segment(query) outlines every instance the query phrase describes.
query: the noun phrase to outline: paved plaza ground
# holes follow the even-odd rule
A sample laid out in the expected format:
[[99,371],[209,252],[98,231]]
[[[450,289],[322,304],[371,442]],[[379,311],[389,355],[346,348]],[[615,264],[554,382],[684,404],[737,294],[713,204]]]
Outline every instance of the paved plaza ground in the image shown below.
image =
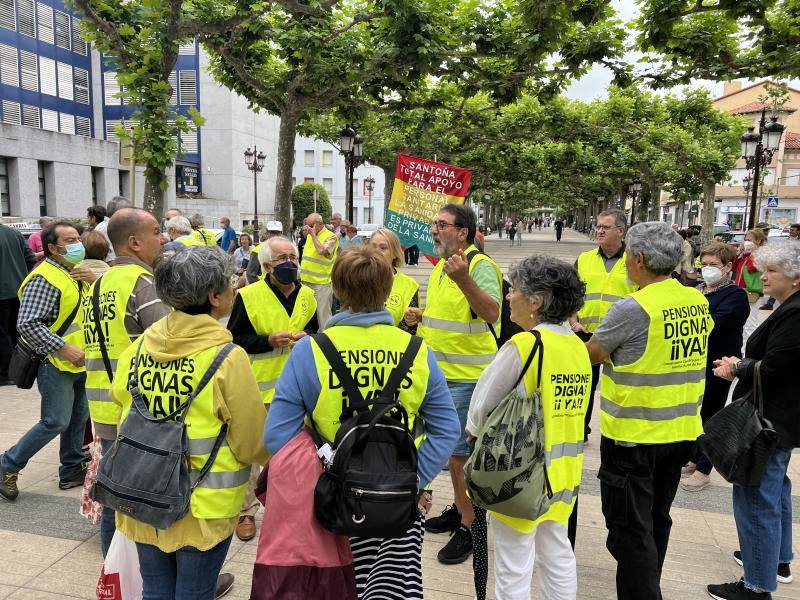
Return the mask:
[[[0,598],[55,600],[61,598],[95,598],[94,591],[101,564],[98,529],[78,515],[79,490],[60,491],[57,486],[57,441],[40,453],[19,476],[20,498],[14,503],[0,501]],[[714,473],[711,486],[696,494],[678,490],[672,513],[674,524],[662,582],[665,600],[688,600],[707,597],[704,585],[737,579],[742,571],[730,557],[738,544],[732,511],[730,486]],[[581,493],[577,550],[580,599],[614,598],[614,562],[604,547],[606,532],[600,506],[599,485],[596,475],[599,464],[599,427],[596,413],[594,431],[587,449]],[[473,597],[471,562],[456,566],[439,565],[434,556],[448,540],[447,535],[428,535],[423,546],[425,594],[429,600],[461,600]],[[580,252],[593,246],[585,237],[567,229],[561,242],[557,244],[552,228],[524,235],[522,247],[510,247],[507,240],[492,235],[486,250],[497,260],[505,272],[511,262],[532,253],[548,253],[572,262]],[[39,397],[37,393],[4,386],[0,390],[0,451],[13,444],[39,417]],[[251,568],[255,557],[256,540],[244,544],[234,538],[225,568],[238,578],[229,598],[249,598]],[[443,472],[434,483],[434,515],[453,499],[448,473]],[[779,587],[774,599],[800,599],[800,581]],[[418,267],[409,267],[404,271],[425,283],[431,267],[423,259]],[[794,458],[788,471],[794,484],[800,482],[800,461]],[[796,529],[793,540],[797,549],[800,533]],[[793,519],[800,521],[800,509]]]

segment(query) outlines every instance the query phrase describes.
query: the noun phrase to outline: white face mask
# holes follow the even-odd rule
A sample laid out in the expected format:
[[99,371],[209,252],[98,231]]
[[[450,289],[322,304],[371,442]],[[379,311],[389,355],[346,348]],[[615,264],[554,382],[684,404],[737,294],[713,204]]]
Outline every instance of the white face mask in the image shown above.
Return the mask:
[[749,252],[752,251],[755,247],[755,243],[749,240],[746,240],[743,245],[744,249],[744,250]]
[[716,284],[723,280],[724,275],[721,269],[717,267],[713,266],[704,266],[701,271],[703,279],[705,283],[712,286]]

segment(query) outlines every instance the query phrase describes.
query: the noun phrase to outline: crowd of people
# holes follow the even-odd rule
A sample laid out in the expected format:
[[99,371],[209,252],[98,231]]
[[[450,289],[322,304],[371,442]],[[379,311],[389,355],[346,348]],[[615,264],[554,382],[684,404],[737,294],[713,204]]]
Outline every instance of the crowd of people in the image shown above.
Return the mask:
[[[800,418],[789,376],[800,345],[800,241],[769,241],[760,229],[750,230],[740,251],[718,240],[698,249],[666,223],[645,221],[628,228],[625,212],[612,208],[596,216],[597,247],[580,254],[574,266],[546,255],[531,255],[512,265],[507,274],[483,251],[474,211],[463,205],[444,205],[429,226],[437,261],[421,303],[419,283],[399,270],[410,261],[395,232],[379,227],[367,241],[347,220],[311,213],[294,236],[272,221],[257,239],[236,232],[225,218],[219,243],[198,214],[189,218],[172,208],[162,222],[119,197],[106,207],[90,207],[88,231],[67,220],[42,221],[42,231],[26,245],[18,232],[0,225],[3,262],[0,283],[0,384],[12,384],[9,362],[18,340],[41,358],[36,375],[42,418],[0,457],[0,497],[16,502],[26,464],[59,435],[59,488],[67,489],[85,484],[87,422],[109,462],[125,438],[126,420],[136,411],[162,423],[185,423],[192,488],[187,512],[163,530],[136,518],[136,512],[104,506],[99,530],[104,557],[117,531],[136,543],[144,598],[216,598],[230,590],[234,576],[221,572],[233,534],[245,541],[259,536],[251,598],[423,598],[421,557],[424,532],[451,534],[436,556],[443,565],[460,564],[473,556],[476,596],[485,598],[487,520],[493,533],[495,598],[502,600],[529,598],[536,567],[540,598],[573,600],[577,594],[578,497],[596,392],[600,410],[600,491],[609,551],[616,562],[616,596],[627,600],[661,598],[660,582],[672,524],[670,509],[678,488],[697,493],[708,487],[713,466],[696,443],[705,423],[724,407],[736,378],[735,398],[755,387],[764,392],[764,413],[780,439],[758,486],[732,488],[740,548],[733,557],[745,569],[740,581],[708,585],[709,596],[722,600],[769,599],[779,583],[790,583],[792,504],[787,468],[792,449],[800,445]],[[316,477],[337,458],[324,450],[339,443],[346,418],[376,403],[415,339],[422,338],[392,399],[416,446],[417,510],[401,535],[368,537],[324,531],[314,517]],[[485,504],[467,485],[472,453],[484,440],[492,413],[515,398],[535,403],[535,419],[543,431],[539,460],[545,470],[547,507],[535,520],[503,512],[502,504]],[[453,499],[440,515],[426,518],[431,505],[430,483],[447,464]],[[353,489],[355,505],[371,493],[389,508],[402,500],[388,492]],[[511,241],[525,228],[564,225],[536,219],[507,228]],[[501,344],[504,315],[523,330]],[[337,369],[340,359],[355,381],[356,395]],[[521,448],[532,432],[511,421],[503,429],[522,431]],[[263,502],[266,517],[259,533],[255,516]]]

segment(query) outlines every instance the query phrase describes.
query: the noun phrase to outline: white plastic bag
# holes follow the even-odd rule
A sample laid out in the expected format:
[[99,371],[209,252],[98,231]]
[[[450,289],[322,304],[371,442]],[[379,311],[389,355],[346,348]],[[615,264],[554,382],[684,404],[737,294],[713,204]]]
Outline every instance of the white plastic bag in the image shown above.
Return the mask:
[[114,535],[104,562],[96,590],[98,600],[142,600],[142,581],[140,573],[138,555],[135,543],[130,540],[117,530]]

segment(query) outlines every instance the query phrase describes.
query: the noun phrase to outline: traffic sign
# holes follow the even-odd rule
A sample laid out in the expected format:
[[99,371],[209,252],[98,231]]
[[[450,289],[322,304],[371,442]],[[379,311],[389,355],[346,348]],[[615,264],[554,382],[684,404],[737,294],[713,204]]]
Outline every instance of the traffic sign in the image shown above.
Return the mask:
[[779,197],[768,197],[767,200],[767,207],[770,208],[777,208],[779,205]]

